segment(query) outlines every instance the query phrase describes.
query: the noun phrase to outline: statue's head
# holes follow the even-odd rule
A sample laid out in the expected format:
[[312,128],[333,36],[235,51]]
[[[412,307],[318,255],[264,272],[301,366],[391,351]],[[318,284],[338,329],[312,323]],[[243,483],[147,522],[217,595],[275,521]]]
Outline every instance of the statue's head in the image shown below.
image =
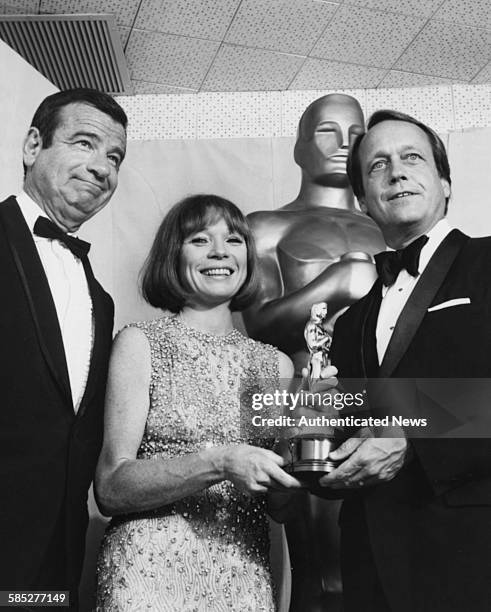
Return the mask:
[[346,165],[348,152],[356,136],[364,132],[364,118],[362,110],[357,100],[351,96],[344,94],[329,94],[318,99],[311,103],[304,112],[300,120],[294,152],[295,161],[301,167],[303,172],[312,182],[327,186],[345,187],[350,184],[346,172]]
[[327,305],[324,301],[319,303],[312,304],[311,311],[311,319],[317,322],[321,321],[326,317],[327,313]]

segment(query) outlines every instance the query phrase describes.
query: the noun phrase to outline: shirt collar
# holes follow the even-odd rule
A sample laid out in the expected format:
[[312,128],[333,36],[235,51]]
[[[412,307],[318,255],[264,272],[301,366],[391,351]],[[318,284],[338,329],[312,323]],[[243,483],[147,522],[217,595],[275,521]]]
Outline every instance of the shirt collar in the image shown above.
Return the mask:
[[431,258],[445,237],[451,232],[453,228],[447,219],[443,218],[429,231],[425,234],[428,236],[429,240],[422,249],[420,257],[419,270],[420,274],[423,272]]
[[[422,247],[419,263],[420,274],[426,266],[436,250],[445,237],[454,229],[453,227],[446,218],[443,218],[437,222],[435,226],[425,234],[428,238],[428,242]],[[385,251],[394,251],[394,248],[387,246]]]
[[[23,190],[22,190],[16,199],[31,233],[33,234],[34,225],[39,216],[44,217],[51,220],[42,208]],[[67,232],[68,236],[78,237],[77,232]]]
[[16,199],[31,233],[33,233],[33,228],[36,221],[39,216],[43,217],[48,218],[43,209],[42,209],[23,189]]
[[[447,219],[443,218],[430,230],[425,234],[428,238],[428,242],[423,247],[420,254],[419,266],[418,267],[419,273],[415,280],[419,279],[429,262],[431,258],[443,240],[453,228]],[[382,295],[384,298],[391,287],[383,286],[382,289]],[[412,278],[407,272],[406,270],[401,270],[400,274],[406,275],[408,279]],[[389,251],[395,250],[390,247],[387,247],[388,252]]]

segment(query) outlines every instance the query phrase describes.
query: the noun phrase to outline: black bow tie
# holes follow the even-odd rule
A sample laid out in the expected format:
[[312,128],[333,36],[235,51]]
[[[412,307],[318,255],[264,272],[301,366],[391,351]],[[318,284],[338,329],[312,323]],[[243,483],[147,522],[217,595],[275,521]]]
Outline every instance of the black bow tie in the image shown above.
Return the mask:
[[45,217],[40,216],[36,221],[33,230],[34,234],[38,236],[62,242],[74,255],[80,259],[86,257],[90,249],[90,243],[86,242],[82,240],[68,235],[64,232],[54,223]]
[[428,237],[423,235],[409,244],[403,249],[383,252],[375,255],[375,259],[377,272],[384,285],[388,287],[394,284],[400,271],[405,268],[409,274],[415,277],[419,274],[418,268],[421,250],[428,241]]

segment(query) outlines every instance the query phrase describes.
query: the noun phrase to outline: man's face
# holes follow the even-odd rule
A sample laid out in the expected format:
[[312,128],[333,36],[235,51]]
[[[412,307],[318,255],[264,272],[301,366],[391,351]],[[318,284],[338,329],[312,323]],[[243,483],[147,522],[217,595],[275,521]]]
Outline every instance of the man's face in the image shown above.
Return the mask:
[[346,166],[348,152],[356,136],[364,132],[364,120],[361,110],[354,99],[343,95],[334,95],[315,104],[302,122],[301,142],[297,143],[295,158],[297,162],[315,183],[323,185],[342,183],[347,185]]
[[24,162],[27,168],[25,183],[26,192],[43,208],[48,216],[64,230],[73,231],[104,207],[108,202],[117,186],[119,168],[124,156],[126,147],[126,134],[123,126],[115,121],[109,116],[88,104],[80,103],[72,103],[60,109],[58,125],[53,135],[52,145],[48,148],[43,148],[42,141],[37,128],[31,128],[24,144]]
[[360,200],[361,207],[380,227],[389,246],[398,248],[413,238],[430,230],[445,215],[445,198],[450,196],[450,187],[447,181],[439,176],[436,166],[430,142],[424,131],[414,124],[402,121],[386,120],[370,129],[361,144],[359,152],[362,178],[365,195]]

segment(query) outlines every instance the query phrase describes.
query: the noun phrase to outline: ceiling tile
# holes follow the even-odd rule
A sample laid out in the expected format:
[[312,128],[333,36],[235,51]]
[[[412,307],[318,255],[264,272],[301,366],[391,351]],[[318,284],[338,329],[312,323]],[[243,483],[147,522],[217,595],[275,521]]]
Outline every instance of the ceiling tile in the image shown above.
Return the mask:
[[489,60],[491,41],[491,32],[475,28],[466,27],[454,24],[430,21],[396,63],[393,68],[419,73],[451,78],[458,80],[471,80]]
[[304,58],[270,51],[227,45],[222,45],[202,87],[202,91],[240,91],[279,90],[286,89],[304,60]]
[[126,56],[132,79],[166,83],[170,85],[195,89],[199,88],[217,51],[219,43],[212,41],[139,30],[132,30],[126,50]]
[[364,88],[376,87],[386,73],[385,69],[357,65],[318,59],[308,58],[291,84],[289,88],[298,90],[326,88],[331,89],[359,87]]
[[129,36],[131,32],[131,28],[124,26],[119,26],[118,28],[120,35],[121,42],[123,49],[124,49],[128,41]]
[[135,27],[143,29],[215,40],[222,40],[241,0],[143,0],[135,23]]
[[133,22],[140,0],[40,0],[40,13],[69,14],[88,14],[92,13],[99,14],[114,14],[119,25],[131,26]]
[[312,56],[340,61],[384,68],[390,68],[394,62],[413,39],[426,21],[421,18],[380,12],[346,5],[342,5],[310,54]]
[[266,0],[243,0],[228,32],[225,40],[230,43],[279,51],[307,55],[329,21],[339,5],[335,3],[319,2],[312,0],[277,0],[273,2]]
[[22,14],[38,14],[39,0],[8,0],[6,1],[0,1],[0,14],[6,15],[13,14],[11,15]]
[[452,80],[439,77],[393,70],[388,72],[379,85],[380,88],[389,88],[418,87],[428,85],[433,85],[451,83]]
[[190,94],[197,93],[197,90],[186,88],[181,88],[168,85],[161,83],[150,82],[146,81],[132,80],[133,92],[138,95],[139,94]]
[[490,83],[491,81],[491,62],[489,62],[476,76],[472,81],[472,83]]
[[357,5],[366,8],[399,13],[407,15],[414,15],[429,18],[439,6],[442,0],[361,0],[346,0],[345,4]]
[[271,137],[279,135],[281,126],[280,99],[280,92],[229,92],[225,93],[198,93],[198,105],[197,109],[198,121],[197,138],[238,137]]
[[392,109],[404,112],[422,121],[438,132],[445,132],[454,128],[454,117],[451,85],[441,85],[443,86],[425,87],[401,90],[397,89],[379,89],[366,92],[367,118],[375,111],[381,109]]
[[463,129],[475,127],[486,127],[490,126],[491,109],[491,84],[484,84],[482,85],[453,85],[453,98],[455,113],[456,129]]
[[361,89],[341,89],[337,88],[332,90],[288,91],[281,92],[282,100],[281,116],[282,120],[282,131],[281,136],[287,137],[296,136],[298,124],[301,116],[309,104],[321,97],[331,93],[343,93],[351,96],[358,100],[363,109],[365,105],[365,90]]
[[491,31],[491,8],[489,0],[446,0],[432,18],[441,20],[490,29]]

